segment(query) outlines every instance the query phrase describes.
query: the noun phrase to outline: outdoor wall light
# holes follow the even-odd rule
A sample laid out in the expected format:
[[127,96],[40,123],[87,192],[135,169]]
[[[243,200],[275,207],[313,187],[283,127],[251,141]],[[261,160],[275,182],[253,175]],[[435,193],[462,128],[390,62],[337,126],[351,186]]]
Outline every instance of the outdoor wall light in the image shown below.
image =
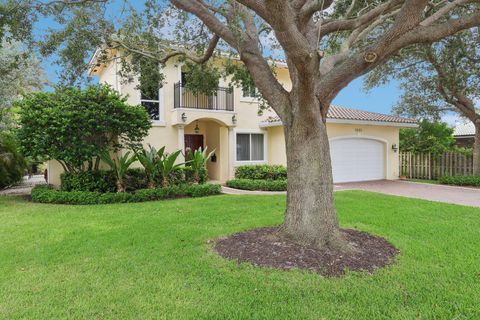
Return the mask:
[[396,153],[398,150],[397,144],[393,144],[392,146],[392,150]]
[[235,124],[237,123],[237,120],[236,115],[233,115],[232,118],[232,123]]
[[186,122],[187,121],[187,117],[185,113],[182,113],[181,118],[183,122]]
[[200,131],[200,129],[198,125],[198,119],[196,122],[196,125],[194,129],[194,131],[197,135]]

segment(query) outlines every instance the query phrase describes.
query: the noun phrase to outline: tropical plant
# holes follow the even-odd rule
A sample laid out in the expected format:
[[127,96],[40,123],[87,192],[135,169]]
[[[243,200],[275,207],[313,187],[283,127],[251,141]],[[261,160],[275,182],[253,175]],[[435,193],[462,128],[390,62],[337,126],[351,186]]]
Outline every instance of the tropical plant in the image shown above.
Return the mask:
[[137,160],[136,156],[134,155],[131,156],[131,151],[127,151],[124,155],[118,156],[115,152],[115,156],[112,157],[112,154],[108,151],[105,150],[99,153],[100,159],[108,165],[113,170],[115,174],[116,182],[117,192],[125,192],[125,187],[124,178],[127,171],[133,162]]
[[201,147],[194,151],[190,149],[187,150],[185,154],[185,158],[187,162],[187,165],[191,167],[193,171],[193,181],[196,183],[203,183],[206,181],[201,181],[201,173],[206,170],[206,165],[209,159],[211,158],[215,151],[215,149],[208,153],[207,152],[208,146],[203,151]]
[[158,151],[153,147],[149,144],[149,149],[147,150],[143,148],[140,151],[136,152],[137,159],[142,165],[144,167],[148,182],[148,188],[152,189],[156,187],[156,183],[158,174],[159,173],[157,168],[160,157],[159,158],[159,154],[160,150],[162,155],[164,151],[164,147]]
[[169,186],[169,175],[176,169],[180,167],[186,163],[175,163],[177,159],[181,152],[181,150],[178,150],[170,154],[165,153],[165,147],[162,147],[157,153],[159,160],[157,165],[157,169],[162,178],[162,186],[165,187]]

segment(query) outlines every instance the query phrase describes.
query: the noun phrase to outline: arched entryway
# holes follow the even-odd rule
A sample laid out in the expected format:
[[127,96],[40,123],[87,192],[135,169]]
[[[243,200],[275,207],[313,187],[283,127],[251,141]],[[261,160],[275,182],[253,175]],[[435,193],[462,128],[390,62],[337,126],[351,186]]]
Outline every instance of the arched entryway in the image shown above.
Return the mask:
[[221,181],[226,181],[229,177],[229,167],[231,159],[229,153],[229,127],[222,122],[214,119],[205,118],[201,118],[193,121],[184,127],[184,149],[190,148],[194,150],[201,146],[203,149],[208,148],[209,152],[214,150],[214,156],[208,161],[207,166],[209,177],[210,180]]

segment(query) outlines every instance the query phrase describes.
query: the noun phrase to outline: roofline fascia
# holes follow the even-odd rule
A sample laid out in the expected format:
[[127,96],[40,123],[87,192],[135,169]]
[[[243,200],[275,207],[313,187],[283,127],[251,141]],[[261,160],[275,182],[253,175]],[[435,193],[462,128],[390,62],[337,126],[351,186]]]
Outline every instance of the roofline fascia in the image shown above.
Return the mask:
[[[401,123],[397,122],[379,121],[360,120],[338,119],[327,119],[327,123],[348,124],[364,125],[385,126],[405,128],[417,128],[419,125],[415,123]],[[273,122],[261,122],[259,126],[262,128],[272,127],[279,126],[283,126],[283,123],[280,121],[275,121]]]

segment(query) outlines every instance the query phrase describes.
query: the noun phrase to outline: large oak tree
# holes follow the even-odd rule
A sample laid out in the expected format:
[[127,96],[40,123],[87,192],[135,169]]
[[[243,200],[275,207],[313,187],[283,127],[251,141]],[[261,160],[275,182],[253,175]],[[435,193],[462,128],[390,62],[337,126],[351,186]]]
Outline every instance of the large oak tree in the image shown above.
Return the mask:
[[[63,34],[63,45],[74,56],[85,39],[97,39],[104,49],[120,49],[126,62],[148,59],[162,63],[175,57],[206,65],[218,48],[235,54],[248,70],[249,76],[270,107],[274,109],[283,122],[286,142],[288,173],[288,191],[283,234],[298,242],[319,247],[348,248],[341,235],[333,199],[333,186],[329,147],[326,126],[326,118],[330,104],[337,94],[353,80],[382,64],[402,49],[418,43],[432,43],[465,29],[480,25],[479,1],[467,0],[356,0],[347,1],[321,0],[195,0],[146,1],[146,15],[135,11],[126,19],[113,22],[100,17],[105,1],[67,1],[54,1],[53,8],[45,11],[64,18],[57,21],[67,24],[68,33],[58,33],[48,41],[50,46],[61,43]],[[277,45],[286,59],[293,87],[288,91],[278,82],[272,70],[268,52],[262,49],[271,42]],[[76,30],[83,35],[82,41],[73,41]],[[165,33],[173,34],[174,45],[164,37]],[[123,72],[134,68],[125,62]],[[76,54],[76,61],[80,61],[83,56]],[[96,36],[95,29],[104,30]]]

